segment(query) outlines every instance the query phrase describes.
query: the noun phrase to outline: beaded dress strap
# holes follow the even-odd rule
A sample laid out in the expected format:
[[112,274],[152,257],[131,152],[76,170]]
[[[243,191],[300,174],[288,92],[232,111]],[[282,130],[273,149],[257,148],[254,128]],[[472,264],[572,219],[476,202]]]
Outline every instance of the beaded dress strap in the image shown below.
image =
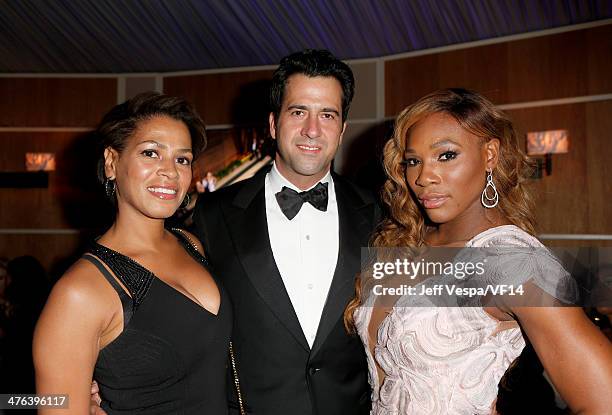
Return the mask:
[[149,290],[154,274],[127,256],[101,245],[93,241],[88,251],[106,263],[108,266],[128,290],[132,300],[132,311],[135,311],[145,298]]
[[104,266],[102,261],[90,253],[85,253],[82,258],[92,263],[100,272],[115,290],[119,297],[122,305],[123,313],[123,326],[125,330],[133,314],[134,309],[132,300],[130,297],[111,274]]
[[208,260],[201,254],[192,238],[183,230],[178,228],[171,228],[170,230],[176,235],[191,256],[206,267],[209,268],[210,266]]

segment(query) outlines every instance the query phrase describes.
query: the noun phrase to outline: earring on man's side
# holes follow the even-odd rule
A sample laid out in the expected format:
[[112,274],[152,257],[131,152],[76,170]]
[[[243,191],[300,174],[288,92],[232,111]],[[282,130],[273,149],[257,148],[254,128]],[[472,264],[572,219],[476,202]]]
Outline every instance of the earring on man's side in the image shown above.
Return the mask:
[[487,171],[486,183],[485,187],[482,192],[481,197],[481,202],[484,207],[489,209],[493,208],[497,206],[499,201],[499,195],[495,185],[493,179],[492,171]]

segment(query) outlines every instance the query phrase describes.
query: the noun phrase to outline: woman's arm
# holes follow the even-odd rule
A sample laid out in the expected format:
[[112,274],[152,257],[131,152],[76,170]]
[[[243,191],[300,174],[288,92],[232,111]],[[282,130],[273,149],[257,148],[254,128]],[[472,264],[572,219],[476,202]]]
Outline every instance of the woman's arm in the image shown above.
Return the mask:
[[81,260],[59,280],[53,289],[36,327],[33,345],[34,362],[36,371],[36,386],[38,394],[67,394],[69,399],[69,410],[40,410],[39,414],[87,414],[90,410],[90,394],[93,371],[100,347],[100,340],[103,333],[113,319],[113,310],[121,309],[119,298],[110,286],[92,265]]
[[588,319],[580,307],[516,307],[511,309],[520,322],[548,374],[557,390],[568,404],[574,414],[599,414],[608,413],[612,407],[612,348],[612,344]]

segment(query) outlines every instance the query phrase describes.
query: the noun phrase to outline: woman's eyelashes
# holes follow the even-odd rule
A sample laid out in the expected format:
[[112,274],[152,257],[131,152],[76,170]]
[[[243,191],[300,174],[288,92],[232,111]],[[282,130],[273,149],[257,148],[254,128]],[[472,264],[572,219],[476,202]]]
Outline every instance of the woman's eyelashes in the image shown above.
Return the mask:
[[[146,149],[141,152],[141,153],[144,157],[149,158],[160,158],[159,153],[155,150],[150,149]],[[180,156],[176,157],[176,159],[177,164],[186,165],[190,165],[192,161],[191,157],[187,156]]]
[[439,155],[438,160],[443,161],[449,161],[454,159],[458,156],[458,152],[451,150],[447,150]]
[[406,165],[406,167],[411,167],[415,166],[420,163],[420,160],[416,158],[412,157],[406,157],[402,162],[402,164]]
[[[450,161],[456,159],[459,153],[453,150],[447,150],[437,155],[436,160],[443,162]],[[421,159],[414,157],[406,157],[401,163],[409,167],[413,167],[421,164]]]
[[190,165],[192,161],[191,158],[183,156],[179,157],[178,156],[177,161],[178,163],[184,165]]
[[158,158],[159,156],[156,150],[149,149],[145,149],[140,153],[146,157],[151,158]]

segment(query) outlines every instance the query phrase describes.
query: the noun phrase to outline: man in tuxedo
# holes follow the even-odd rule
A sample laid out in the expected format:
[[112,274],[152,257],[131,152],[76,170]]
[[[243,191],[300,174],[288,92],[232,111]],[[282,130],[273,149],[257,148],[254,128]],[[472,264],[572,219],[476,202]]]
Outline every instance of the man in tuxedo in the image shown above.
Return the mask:
[[[360,247],[366,244],[380,213],[372,195],[330,171],[332,161],[342,140],[354,88],[353,74],[347,65],[323,50],[307,50],[284,57],[273,76],[271,91],[270,132],[278,147],[272,168],[250,179],[200,197],[193,216],[196,229],[213,269],[232,299],[234,310],[233,344],[242,394],[248,412],[258,415],[369,414],[370,392],[367,380],[367,365],[363,346],[358,337],[346,334],[343,324],[343,311],[354,294],[354,279],[360,268]],[[236,414],[238,406],[235,392],[230,392],[230,405]]]

